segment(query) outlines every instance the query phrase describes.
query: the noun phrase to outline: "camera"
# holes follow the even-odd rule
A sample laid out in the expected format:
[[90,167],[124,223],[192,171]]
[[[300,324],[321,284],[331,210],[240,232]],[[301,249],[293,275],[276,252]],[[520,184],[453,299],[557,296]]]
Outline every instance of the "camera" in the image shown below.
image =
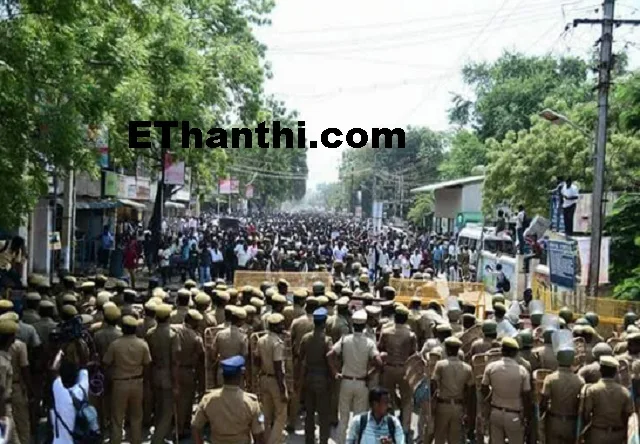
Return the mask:
[[51,332],[51,340],[58,343],[67,343],[81,338],[83,333],[83,326],[82,319],[80,316],[76,316],[71,319],[63,323],[57,328]]

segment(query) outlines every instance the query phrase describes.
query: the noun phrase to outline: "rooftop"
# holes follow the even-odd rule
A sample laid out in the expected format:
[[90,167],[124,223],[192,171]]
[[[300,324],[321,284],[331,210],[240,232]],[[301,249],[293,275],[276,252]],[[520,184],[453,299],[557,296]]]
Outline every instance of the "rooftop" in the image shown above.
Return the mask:
[[480,182],[484,180],[485,175],[480,175],[478,176],[471,176],[447,181],[426,185],[419,187],[411,189],[410,193],[430,192],[446,188],[453,188],[458,187],[469,184]]

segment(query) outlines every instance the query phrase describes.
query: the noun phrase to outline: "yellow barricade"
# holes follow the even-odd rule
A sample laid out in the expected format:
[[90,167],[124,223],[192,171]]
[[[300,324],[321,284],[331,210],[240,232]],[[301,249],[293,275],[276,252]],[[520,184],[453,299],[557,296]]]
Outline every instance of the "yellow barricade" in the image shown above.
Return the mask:
[[467,303],[472,304],[476,307],[476,316],[484,316],[485,298],[485,288],[483,283],[457,282],[450,282],[438,280],[434,281],[429,281],[399,278],[391,278],[389,285],[393,287],[396,291],[396,296],[395,300],[403,304],[408,305],[412,297],[419,296],[422,300],[423,307],[433,300],[443,305],[446,298],[450,296],[455,296]]
[[275,285],[281,279],[285,279],[289,284],[289,290],[293,291],[298,288],[304,288],[311,291],[314,282],[319,281],[324,282],[327,292],[330,288],[332,280],[330,272],[310,272],[306,273],[298,272],[278,272],[256,271],[251,271],[237,270],[234,276],[234,287],[238,289],[248,285],[259,288],[264,281],[271,282]]

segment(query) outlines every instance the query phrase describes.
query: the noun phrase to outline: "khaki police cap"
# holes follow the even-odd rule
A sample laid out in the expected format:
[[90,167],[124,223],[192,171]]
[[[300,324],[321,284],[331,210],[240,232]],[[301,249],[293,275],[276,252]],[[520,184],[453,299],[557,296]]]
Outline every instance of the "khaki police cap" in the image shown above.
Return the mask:
[[249,294],[253,292],[253,287],[248,285],[246,285],[241,288],[241,292],[244,293]]
[[194,301],[196,305],[205,306],[210,304],[211,300],[210,296],[203,292],[199,292],[194,299]]
[[262,308],[264,305],[264,301],[261,299],[257,297],[252,297],[250,300],[250,304],[255,307],[258,308]]
[[7,299],[3,299],[1,300],[0,301],[0,309],[13,309],[14,306],[13,302]]
[[349,298],[345,296],[343,296],[336,301],[335,305],[340,307],[341,306],[348,306],[349,302]]
[[111,320],[116,320],[120,318],[121,314],[121,310],[114,304],[106,304],[103,306],[103,310],[105,318]]
[[265,296],[268,297],[273,297],[276,293],[276,289],[273,287],[269,287],[265,292]]
[[226,290],[229,294],[231,298],[233,298],[237,297],[239,293],[237,289],[232,287]]
[[26,295],[26,300],[31,301],[41,301],[42,299],[39,293],[35,292],[28,292]]
[[510,337],[506,337],[502,339],[501,344],[504,348],[507,348],[515,350],[519,350],[519,345],[516,339]]
[[183,298],[187,298],[191,296],[191,293],[189,289],[185,288],[180,288],[177,293],[178,297]]
[[155,311],[157,307],[158,304],[153,298],[146,302],[144,306],[145,310],[152,311],[156,312]]
[[452,328],[450,324],[443,323],[436,326],[436,332],[451,332],[452,330]]
[[419,296],[412,296],[411,298],[411,302],[414,303],[420,303],[422,302],[422,298]]
[[137,327],[138,325],[138,320],[134,317],[130,315],[125,315],[122,319],[122,324],[129,327]]
[[44,299],[46,300],[41,301],[40,306],[40,308],[54,308],[55,306],[55,304],[51,301]]
[[277,303],[285,303],[287,302],[286,297],[280,294],[277,294],[272,297],[272,302]]
[[19,316],[17,313],[13,312],[8,312],[1,315],[0,316],[0,321],[7,320],[15,322],[18,322],[19,320]]
[[78,312],[75,306],[66,304],[64,305],[63,305],[61,310],[62,312],[63,313],[69,316],[74,316],[78,314]]
[[381,307],[379,306],[371,305],[364,308],[369,315],[373,316],[376,316],[381,313]]
[[454,336],[452,336],[445,339],[444,342],[445,345],[454,346],[458,346],[458,347],[462,346],[462,341],[458,338]]
[[71,283],[76,284],[77,280],[76,277],[75,277],[71,275],[68,275],[64,277],[63,280],[64,281]]
[[75,295],[68,293],[66,294],[64,294],[62,298],[62,302],[66,304],[66,303],[71,304],[76,304],[77,302],[77,298]]
[[163,299],[165,297],[166,293],[162,287],[155,287],[152,291],[152,297],[158,297]]
[[242,320],[246,319],[247,317],[247,313],[244,309],[244,308],[238,306],[234,306],[234,309],[233,314],[238,318]]
[[156,307],[164,303],[164,300],[161,298],[157,297],[153,297],[148,301],[153,301],[155,303]]
[[160,319],[164,319],[170,316],[172,312],[172,308],[170,304],[161,304],[156,307],[156,317]]
[[1,320],[0,323],[0,335],[9,335],[16,334],[18,330],[18,323],[14,321],[6,320]]
[[216,293],[216,297],[226,302],[227,302],[230,300],[230,296],[228,292],[224,291],[219,291],[219,289]]
[[93,316],[92,316],[88,314],[82,314],[81,316],[82,324],[86,326],[87,325],[91,325],[93,322]]
[[322,307],[328,304],[329,304],[329,298],[326,296],[320,296],[316,298],[318,303],[318,306]]
[[352,320],[354,324],[362,324],[366,323],[368,316],[366,311],[361,309],[362,310],[357,310],[352,316]]
[[124,294],[129,295],[135,297],[137,297],[138,294],[135,289],[130,288],[126,288],[123,293]]
[[330,300],[335,302],[336,300],[337,302],[338,296],[332,291],[326,291],[324,295],[325,296]]
[[395,307],[395,313],[401,315],[407,315],[410,313],[408,309],[404,305],[400,304]]
[[203,315],[198,311],[193,309],[189,309],[187,313],[190,318],[196,321],[202,321],[203,319]]
[[306,298],[308,295],[308,293],[306,289],[297,289],[293,292],[293,296],[296,298]]
[[184,284],[185,287],[192,287],[197,286],[197,284],[194,280],[190,279],[188,279]]
[[128,287],[128,283],[126,281],[122,280],[117,280],[115,283],[115,287],[118,289],[123,289]]
[[82,283],[80,287],[83,290],[90,290],[95,288],[95,282],[91,281],[86,281]]
[[347,288],[343,288],[341,291],[341,296],[345,296],[349,297],[353,296],[353,292],[351,289]]
[[216,283],[210,281],[205,283],[203,285],[204,290],[205,289],[211,289],[215,288]]
[[106,291],[100,291],[97,296],[96,299],[96,304],[98,307],[102,307],[105,303],[109,302],[112,296],[110,292]]
[[617,369],[619,366],[619,362],[615,357],[611,356],[601,356],[599,360],[600,365],[603,366]]
[[317,306],[318,302],[317,298],[313,296],[310,296],[306,298],[306,303],[311,305],[316,304]]
[[374,296],[370,293],[368,292],[364,292],[361,297],[366,300],[373,300],[374,298]]
[[95,281],[97,282],[106,283],[108,280],[107,276],[106,276],[103,274],[98,274],[97,276],[96,274]]
[[248,316],[249,315],[253,315],[257,314],[257,308],[253,305],[246,305],[242,307]]
[[280,280],[279,278],[277,285],[282,285],[280,286],[284,285],[289,286],[289,284],[287,280],[282,278]]
[[368,274],[364,273],[362,273],[359,277],[358,279],[360,283],[369,283],[369,278]]
[[226,291],[228,289],[227,285],[223,284],[217,284],[215,288],[216,290],[221,291]]
[[281,314],[277,313],[273,313],[267,317],[267,322],[271,325],[276,325],[281,323],[284,322],[284,316]]

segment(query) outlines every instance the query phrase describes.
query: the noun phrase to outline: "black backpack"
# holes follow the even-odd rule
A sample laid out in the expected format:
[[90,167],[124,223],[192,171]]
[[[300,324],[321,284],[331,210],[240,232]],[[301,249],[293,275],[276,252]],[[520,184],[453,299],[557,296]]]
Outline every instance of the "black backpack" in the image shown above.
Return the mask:
[[[356,444],[360,444],[362,440],[362,437],[367,425],[369,412],[364,413],[360,414],[359,421],[359,426],[357,439]],[[395,444],[395,423],[391,415],[387,415],[386,419],[387,421],[387,427],[389,432],[390,438],[394,444]]]
[[57,424],[60,423],[72,437],[75,444],[98,444],[103,442],[98,416],[96,409],[89,403],[87,393],[81,388],[83,394],[83,398],[79,399],[74,395],[72,389],[67,389],[72,399],[76,414],[75,422],[73,432],[60,416],[55,408],[55,400],[53,409],[55,414],[54,427],[54,433],[58,436]]

